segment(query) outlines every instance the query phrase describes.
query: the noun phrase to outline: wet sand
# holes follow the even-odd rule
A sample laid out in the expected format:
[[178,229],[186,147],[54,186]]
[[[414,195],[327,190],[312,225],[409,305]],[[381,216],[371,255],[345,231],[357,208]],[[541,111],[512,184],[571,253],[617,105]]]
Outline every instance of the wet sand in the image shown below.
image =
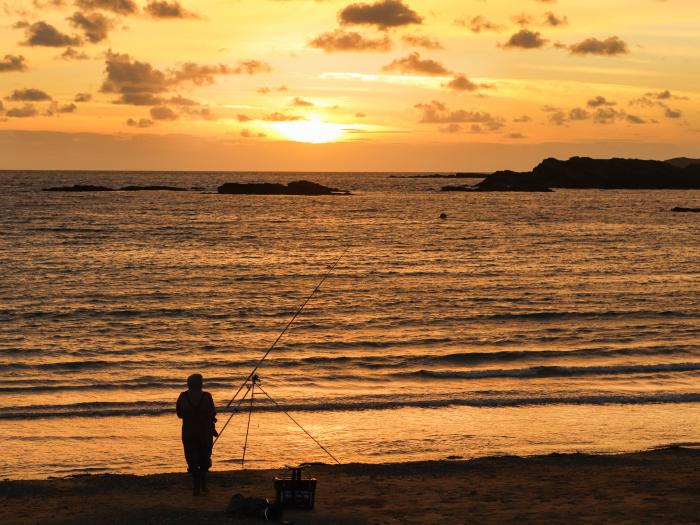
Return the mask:
[[[409,524],[598,523],[675,523],[696,523],[700,514],[700,449],[670,448],[661,450],[613,456],[576,454],[529,457],[494,457],[463,461],[443,461],[372,465],[352,464],[337,466],[317,465],[311,471],[318,479],[316,508],[312,511],[285,511],[285,519],[298,524]],[[272,479],[279,471],[238,471],[212,472],[209,495],[197,497],[191,495],[189,480],[184,474],[166,474],[146,476],[118,475],[98,475],[36,481],[0,481],[0,522],[6,525],[38,523],[47,524],[87,523],[126,524],[265,523],[261,520],[232,518],[224,513],[229,498],[234,494],[274,498]]]

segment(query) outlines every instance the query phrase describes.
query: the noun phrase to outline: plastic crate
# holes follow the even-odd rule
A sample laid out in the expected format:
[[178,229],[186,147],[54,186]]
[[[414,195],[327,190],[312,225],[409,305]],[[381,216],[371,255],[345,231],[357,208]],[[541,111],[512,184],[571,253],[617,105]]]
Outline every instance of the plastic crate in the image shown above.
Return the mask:
[[317,480],[313,477],[302,479],[302,468],[290,468],[291,476],[282,478],[275,476],[274,483],[277,503],[287,508],[313,509],[315,502],[315,493]]

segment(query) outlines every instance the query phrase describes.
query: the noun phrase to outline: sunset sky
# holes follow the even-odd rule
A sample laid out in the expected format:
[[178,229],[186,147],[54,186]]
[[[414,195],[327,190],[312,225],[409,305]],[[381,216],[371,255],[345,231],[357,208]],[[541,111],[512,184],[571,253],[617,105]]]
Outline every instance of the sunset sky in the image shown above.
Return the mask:
[[543,157],[575,155],[665,158],[679,155],[700,156],[700,4],[695,0],[387,0],[353,2],[346,0],[24,0],[0,0],[0,168],[319,170],[447,170],[528,169]]

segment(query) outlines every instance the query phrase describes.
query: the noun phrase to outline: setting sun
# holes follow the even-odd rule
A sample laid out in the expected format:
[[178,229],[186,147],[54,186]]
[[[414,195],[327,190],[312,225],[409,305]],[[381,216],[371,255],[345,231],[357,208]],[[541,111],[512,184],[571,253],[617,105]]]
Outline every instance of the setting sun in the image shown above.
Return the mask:
[[467,2],[463,0],[386,0],[222,2],[215,0],[14,0],[0,2],[5,23],[0,30],[0,146],[2,168],[67,169],[275,170],[281,162],[289,170],[465,171],[528,170],[545,157],[695,157],[700,129],[700,88],[697,82],[699,1],[618,0],[530,1],[515,11],[509,1]]
[[293,122],[278,122],[273,124],[274,129],[287,138],[296,142],[315,143],[325,143],[337,141],[342,136],[343,126],[338,124],[315,121],[295,121]]

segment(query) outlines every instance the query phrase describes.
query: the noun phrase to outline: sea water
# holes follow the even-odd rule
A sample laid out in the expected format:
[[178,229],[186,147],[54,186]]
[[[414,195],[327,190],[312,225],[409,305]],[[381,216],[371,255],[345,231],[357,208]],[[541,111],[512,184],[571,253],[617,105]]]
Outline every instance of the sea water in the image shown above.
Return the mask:
[[[225,404],[340,254],[348,251],[259,370],[263,390],[342,462],[382,462],[556,452],[621,452],[700,440],[700,215],[670,212],[674,206],[700,207],[700,191],[557,190],[551,193],[460,193],[436,191],[449,180],[398,177],[385,173],[228,173],[0,172],[0,477],[33,478],[89,472],[149,473],[184,470],[175,401],[189,374],[200,371],[220,410],[219,428],[228,417]],[[251,405],[246,399],[214,449],[214,469],[239,468],[246,425],[251,416],[245,468],[263,468],[310,461],[333,461],[259,390]],[[351,196],[243,196],[215,194],[219,183],[242,181],[290,182],[301,178],[353,191]],[[111,186],[164,184],[198,189],[182,192],[52,193],[41,188],[81,183]]]

